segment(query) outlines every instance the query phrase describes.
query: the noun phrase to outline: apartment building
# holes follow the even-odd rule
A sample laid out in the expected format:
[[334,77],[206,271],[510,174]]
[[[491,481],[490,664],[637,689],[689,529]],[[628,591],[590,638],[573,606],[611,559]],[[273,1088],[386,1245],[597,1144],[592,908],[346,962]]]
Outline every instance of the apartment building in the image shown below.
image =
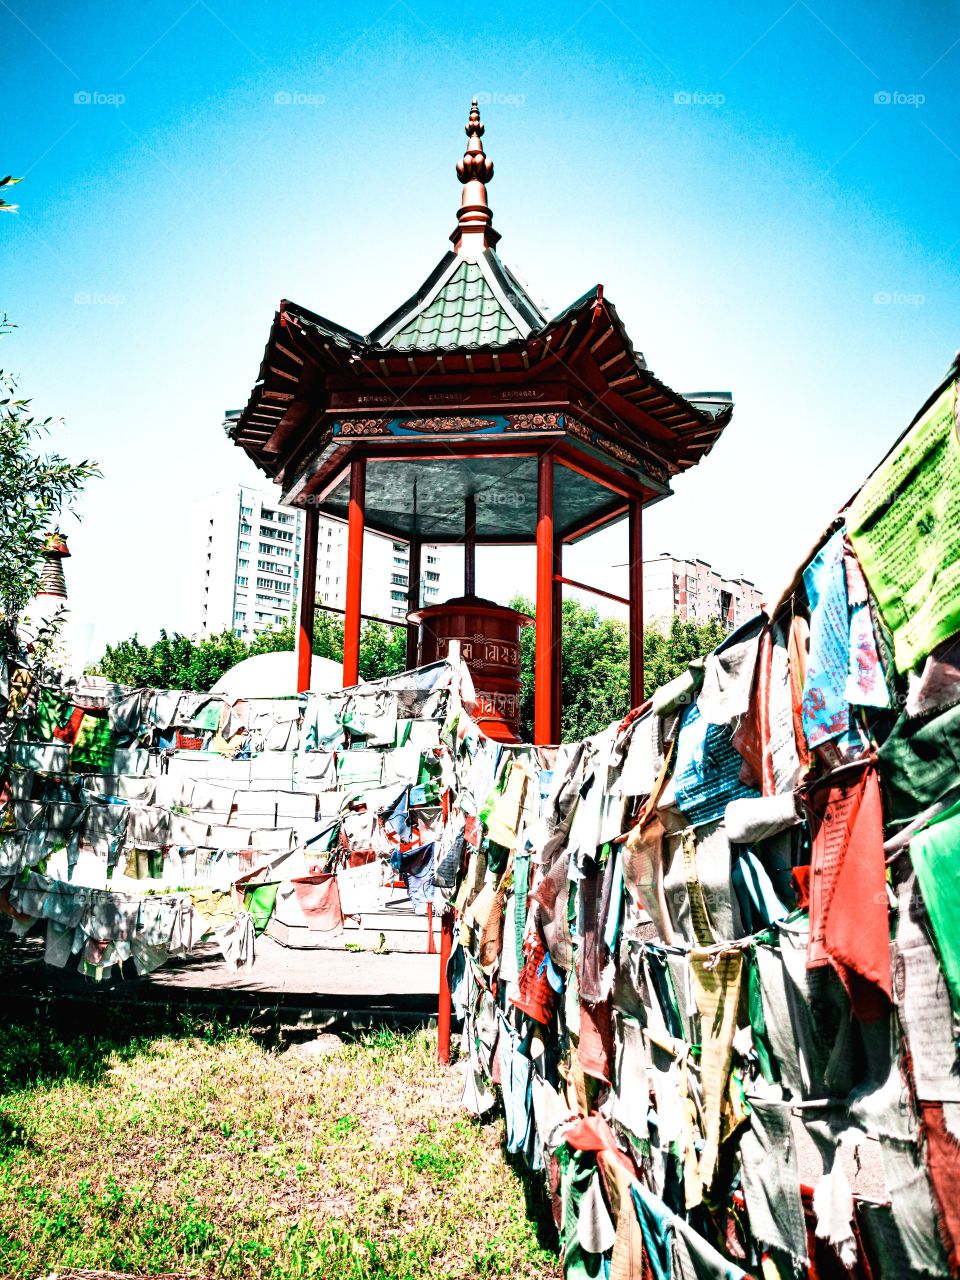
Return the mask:
[[643,562],[644,615],[648,621],[668,621],[675,615],[682,620],[703,623],[718,617],[731,631],[760,611],[764,600],[763,594],[750,579],[743,576],[726,577],[703,559],[682,559],[665,552],[657,558]]
[[[196,523],[200,552],[195,631],[203,637],[228,629],[247,641],[263,631],[280,629],[296,612],[301,582],[303,512],[277,504],[275,495],[240,484],[216,493],[198,503]],[[409,583],[409,546],[374,534],[366,534],[362,611],[386,621],[402,622],[406,614]],[[321,516],[318,532],[317,605],[343,610],[345,597],[346,527],[343,522]],[[435,547],[422,548],[420,603],[433,604],[442,599],[440,565]]]

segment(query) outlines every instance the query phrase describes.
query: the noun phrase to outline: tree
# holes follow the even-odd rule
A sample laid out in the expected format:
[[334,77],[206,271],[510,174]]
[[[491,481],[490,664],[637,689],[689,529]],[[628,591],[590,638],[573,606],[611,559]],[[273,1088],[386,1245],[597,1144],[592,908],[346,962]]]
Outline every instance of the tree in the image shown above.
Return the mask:
[[93,667],[93,672],[117,683],[131,687],[206,691],[227,671],[248,654],[249,647],[228,630],[198,642],[177,633],[171,635],[162,629],[158,640],[149,646],[142,643],[137,635],[114,646],[107,646],[103,658]]
[[395,674],[406,669],[406,625],[390,627],[380,622],[367,622],[361,631],[360,648],[360,678],[371,680]]
[[[629,636],[626,624],[617,619],[600,616],[596,609],[569,598],[562,605],[562,695],[561,740],[576,741],[600,730],[626,714],[630,707],[629,676]],[[645,697],[684,670],[690,661],[711,651],[727,635],[719,619],[703,624],[682,621],[675,616],[668,629],[653,623],[644,629],[644,675]],[[535,627],[527,627],[521,631],[521,736],[530,739],[533,735]],[[510,602],[513,608],[532,615],[535,611],[531,602],[519,596]]]
[[[163,629],[153,645],[145,645],[136,635],[113,646],[106,646],[104,656],[88,670],[119,684],[137,688],[162,688],[205,692],[242,659],[264,653],[290,651],[295,648],[296,632],[292,622],[279,630],[262,633],[246,644],[229,629],[198,641],[177,633],[169,634]],[[362,679],[374,679],[404,670],[406,653],[406,628],[369,622],[361,630],[360,653],[360,673]],[[314,626],[313,653],[340,663],[343,655],[343,623],[334,616],[321,610],[317,612]]]
[[720,619],[712,619],[703,624],[692,621],[682,621],[675,615],[666,631],[659,625],[648,625],[644,631],[644,676],[645,696],[649,697],[656,689],[682,673],[692,661],[709,653],[726,638],[727,632]]
[[[11,373],[0,369],[0,612],[10,624],[15,622],[38,590],[44,544],[64,513],[72,510],[88,478],[101,474],[91,460],[73,463],[56,453],[44,455],[37,452],[37,441],[48,432],[51,419],[38,420],[30,411],[30,400],[17,397],[17,380]],[[0,320],[0,337],[5,336],[14,328],[4,318]],[[9,184],[9,179],[0,182],[0,187]]]

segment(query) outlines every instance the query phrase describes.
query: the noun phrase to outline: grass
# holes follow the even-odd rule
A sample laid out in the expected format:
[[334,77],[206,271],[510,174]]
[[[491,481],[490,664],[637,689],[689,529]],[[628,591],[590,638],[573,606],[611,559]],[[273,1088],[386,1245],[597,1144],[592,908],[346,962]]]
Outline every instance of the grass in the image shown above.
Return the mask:
[[432,1035],[380,1032],[325,1058],[309,1060],[265,1047],[246,1032],[181,1020],[157,1036],[116,1025],[106,1038],[63,1037],[41,1022],[7,1024],[0,1053],[0,1276],[26,1277],[73,1269],[233,1277],[441,1280],[445,1277],[558,1277],[559,1270],[541,1175],[519,1176],[504,1159],[502,1120],[481,1125],[459,1110],[460,1071],[437,1066]]

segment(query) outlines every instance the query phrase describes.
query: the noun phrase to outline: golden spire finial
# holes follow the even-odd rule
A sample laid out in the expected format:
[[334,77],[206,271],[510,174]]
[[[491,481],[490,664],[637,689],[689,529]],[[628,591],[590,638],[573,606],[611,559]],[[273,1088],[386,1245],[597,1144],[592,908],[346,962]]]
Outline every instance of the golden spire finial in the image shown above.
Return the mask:
[[474,96],[465,130],[468,140],[466,151],[456,167],[458,177],[464,188],[458,218],[458,225],[451,238],[457,251],[472,256],[482,249],[494,246],[500,237],[492,228],[492,215],[487,202],[486,185],[493,177],[494,167],[492,161],[485,155],[481,139],[484,132],[484,126],[480,119],[478,100]]

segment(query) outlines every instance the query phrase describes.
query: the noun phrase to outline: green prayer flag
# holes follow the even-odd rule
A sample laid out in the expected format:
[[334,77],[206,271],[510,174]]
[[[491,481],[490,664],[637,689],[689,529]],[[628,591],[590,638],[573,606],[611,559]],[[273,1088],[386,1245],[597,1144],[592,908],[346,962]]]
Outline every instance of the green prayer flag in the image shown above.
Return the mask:
[[960,802],[957,802],[910,840],[910,855],[930,921],[954,1011],[960,1015],[960,931],[956,928],[960,916]]
[[258,936],[263,932],[274,910],[279,884],[275,882],[257,886],[247,891],[244,898],[246,910],[250,913],[253,920],[255,931]]
[[937,397],[862,488],[847,512],[847,530],[884,622],[893,636],[895,664],[901,673],[911,670],[937,645],[960,631],[960,442],[957,431],[957,383],[953,380]]
[[83,719],[70,755],[70,764],[72,768],[84,768],[94,770],[108,770],[112,767],[115,748],[115,740],[108,721],[105,717],[95,717],[88,714]]

